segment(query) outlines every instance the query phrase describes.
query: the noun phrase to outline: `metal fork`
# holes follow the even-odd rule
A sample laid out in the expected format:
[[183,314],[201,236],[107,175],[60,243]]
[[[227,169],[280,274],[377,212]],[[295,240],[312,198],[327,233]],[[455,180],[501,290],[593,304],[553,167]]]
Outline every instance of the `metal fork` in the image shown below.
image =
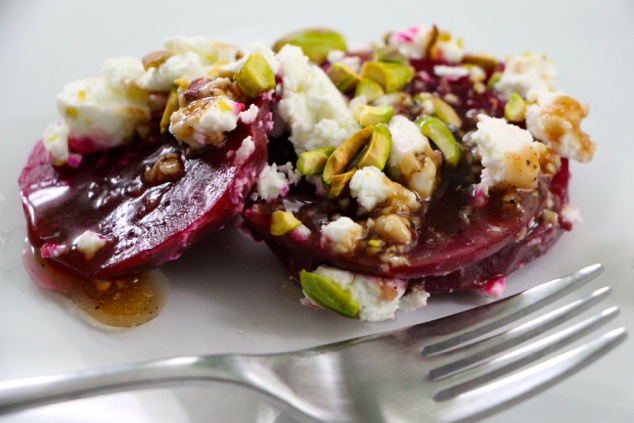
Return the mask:
[[255,390],[276,405],[302,420],[325,422],[440,422],[479,418],[495,413],[540,391],[589,364],[619,344],[626,336],[625,328],[615,329],[548,359],[544,358],[589,333],[615,316],[619,308],[611,307],[535,341],[536,336],[565,322],[601,301],[609,294],[610,288],[605,287],[507,330],[502,329],[553,302],[585,284],[602,271],[602,265],[596,264],[503,300],[458,314],[403,329],[294,352],[264,355],[226,355],[182,357],[80,371],[50,376],[0,382],[0,415],[37,406],[106,393],[190,382],[228,382]]

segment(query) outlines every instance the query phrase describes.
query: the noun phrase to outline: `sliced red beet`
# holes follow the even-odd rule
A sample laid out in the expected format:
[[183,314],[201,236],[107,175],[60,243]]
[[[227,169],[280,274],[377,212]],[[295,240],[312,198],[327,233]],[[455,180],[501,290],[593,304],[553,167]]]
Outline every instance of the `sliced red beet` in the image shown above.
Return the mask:
[[538,193],[520,193],[519,202],[512,205],[506,204],[500,196],[493,195],[485,205],[475,207],[468,193],[448,188],[425,215],[425,221],[417,230],[417,244],[404,255],[408,262],[388,267],[378,254],[367,254],[363,251],[350,255],[335,255],[320,242],[320,225],[325,222],[332,203],[328,200],[319,201],[298,196],[288,196],[281,200],[286,204],[293,204],[294,214],[313,231],[308,238],[300,239],[290,236],[275,236],[270,234],[270,215],[281,203],[258,203],[251,206],[243,214],[251,229],[266,242],[292,277],[299,279],[299,274],[302,269],[312,270],[321,265],[333,266],[347,270],[409,280],[410,284],[422,285],[429,292],[443,292],[455,290],[477,289],[492,279],[503,277],[547,251],[560,236],[564,228],[555,222],[545,221],[541,215],[548,196],[552,212],[558,213],[567,200],[568,167],[565,159],[560,170],[548,186],[544,181]]
[[[53,166],[41,142],[35,146],[19,179],[30,242],[52,261],[74,272],[89,278],[109,278],[153,268],[179,257],[192,243],[222,226],[243,208],[244,200],[266,161],[266,149],[270,115],[267,104],[263,104],[254,123],[248,126],[240,123],[220,148],[211,148],[201,152],[189,152],[170,135],[162,136],[152,142],[137,142],[129,146],[85,156],[77,169]],[[106,238],[106,243],[91,259],[73,246],[74,240],[88,229]],[[181,171],[169,177],[146,173],[158,160],[165,156],[182,164]],[[254,149],[238,151],[247,136],[252,138]]]
[[[478,171],[470,168],[468,163],[461,163],[461,169],[443,174],[444,186],[419,215],[420,222],[415,229],[415,245],[391,262],[363,248],[349,255],[335,254],[321,241],[321,227],[341,215],[347,215],[356,221],[354,200],[348,210],[341,209],[339,202],[316,196],[312,187],[293,187],[288,195],[271,203],[261,201],[248,205],[243,215],[247,224],[259,238],[263,239],[280,260],[290,276],[298,280],[302,268],[311,271],[321,265],[332,266],[346,270],[408,280],[410,286],[419,285],[429,292],[441,292],[479,288],[491,280],[503,277],[542,254],[552,246],[565,228],[562,223],[544,219],[543,212],[547,207],[555,217],[567,202],[568,166],[564,158],[559,173],[552,178],[541,178],[537,191],[512,190],[512,205],[507,198],[509,191],[493,192],[487,202],[480,205],[473,195],[473,188],[478,181],[474,178]],[[425,59],[410,61],[417,74],[406,89],[412,95],[420,92],[435,93],[442,97],[451,96],[453,108],[462,120],[463,126],[453,134],[459,138],[476,129],[477,115],[481,113],[494,117],[503,117],[505,102],[490,90],[475,90],[470,77],[445,78],[436,76],[434,69],[436,65],[447,65],[441,61]],[[291,210],[312,232],[307,238],[270,235],[271,214],[276,210]],[[283,163],[289,159],[278,151],[269,151],[269,160]],[[395,106],[398,112],[415,120],[417,116],[406,106]],[[286,140],[272,140],[268,149],[285,149]]]

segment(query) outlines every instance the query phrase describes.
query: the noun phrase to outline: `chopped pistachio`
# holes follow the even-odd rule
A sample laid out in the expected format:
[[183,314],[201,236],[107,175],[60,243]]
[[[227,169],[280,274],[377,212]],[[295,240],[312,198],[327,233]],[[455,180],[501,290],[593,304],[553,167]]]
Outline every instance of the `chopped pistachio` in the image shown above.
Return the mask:
[[159,124],[160,132],[165,133],[169,127],[170,123],[170,119],[172,114],[179,109],[179,102],[178,98],[177,87],[173,86],[168,97],[168,99]]
[[502,75],[502,72],[498,71],[496,72],[494,72],[489,79],[488,83],[488,87],[491,89],[495,86],[500,79]]
[[358,165],[360,169],[367,166],[374,166],[381,170],[384,168],[389,157],[392,145],[392,139],[391,134],[387,126],[383,124],[375,126],[366,151],[362,155]]
[[374,51],[374,61],[399,63],[405,65],[409,64],[409,59],[404,54],[400,52],[398,48],[393,46],[386,46],[382,47],[377,47]]
[[335,50],[347,51],[346,42],[342,35],[334,31],[326,29],[310,29],[303,31],[295,32],[284,37],[275,43],[273,50],[277,53],[284,45],[289,44],[297,46],[301,48],[306,56],[312,61],[319,64],[324,63],[330,51]]
[[341,287],[334,281],[319,274],[302,270],[300,274],[300,283],[304,292],[309,299],[322,308],[329,310],[346,317],[353,318],[358,318],[359,310],[359,304],[353,300],[351,293],[348,290]]
[[360,124],[363,127],[380,124],[381,123],[388,123],[394,114],[394,107],[390,105],[371,106],[363,104],[358,104],[353,110],[353,114],[355,118]]
[[163,50],[158,50],[160,51],[155,51],[144,56],[141,61],[142,61],[143,66],[146,71],[152,68],[157,68],[170,58],[173,54],[171,52]]
[[295,229],[301,225],[301,221],[296,218],[292,212],[278,210],[273,212],[271,216],[270,231],[272,235],[279,236],[283,235]]
[[361,78],[369,78],[375,81],[383,88],[386,93],[389,93],[401,90],[404,86],[410,82],[414,75],[414,70],[411,66],[398,63],[371,61],[363,63],[360,74]]
[[510,96],[508,101],[504,109],[504,115],[507,121],[512,122],[520,122],[525,120],[526,107],[526,103],[522,97],[517,93],[513,92]]
[[353,167],[353,168],[346,172],[338,174],[332,176],[331,181],[331,185],[327,195],[331,198],[335,198],[339,196],[347,186],[350,180],[353,176],[357,169],[357,167]]
[[445,123],[434,117],[429,116],[418,120],[415,123],[420,127],[421,133],[430,139],[442,153],[448,165],[455,168],[459,163],[461,155],[459,145],[451,132]]
[[444,122],[449,125],[451,125],[456,128],[460,128],[462,126],[462,122],[459,116],[456,112],[453,107],[439,97],[433,96],[431,99],[434,109],[434,115],[436,116]]
[[356,72],[347,65],[343,63],[338,62],[333,64],[328,70],[327,73],[330,78],[337,88],[342,92],[347,92],[352,90],[356,87],[359,82],[359,77]]
[[273,89],[276,84],[275,76],[266,59],[259,53],[254,53],[249,56],[241,69],[237,73],[235,77],[236,83],[245,94],[250,97],[256,97],[261,93]]
[[369,126],[360,130],[338,146],[335,150],[329,157],[324,168],[322,175],[323,181],[327,184],[331,184],[331,177],[342,172],[364,145],[368,144],[375,127]]
[[332,146],[323,148],[312,150],[301,153],[296,163],[296,168],[301,174],[306,176],[320,174],[322,173],[329,157],[335,149]]
[[383,89],[378,83],[373,80],[369,78],[360,78],[359,82],[356,87],[355,92],[355,98],[364,94],[366,101],[371,102],[380,97],[386,94]]

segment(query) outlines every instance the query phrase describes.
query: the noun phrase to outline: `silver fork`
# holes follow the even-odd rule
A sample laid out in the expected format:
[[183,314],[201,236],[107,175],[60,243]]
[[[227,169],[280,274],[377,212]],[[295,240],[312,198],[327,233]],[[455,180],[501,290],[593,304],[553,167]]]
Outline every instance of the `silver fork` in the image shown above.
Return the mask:
[[502,329],[564,296],[593,279],[603,269],[599,263],[503,300],[451,316],[399,330],[349,340],[306,350],[268,355],[226,355],[182,357],[80,371],[56,375],[0,382],[0,415],[42,405],[106,393],[190,382],[228,382],[255,390],[276,405],[303,420],[322,422],[445,422],[484,417],[508,407],[570,375],[606,353],[626,338],[626,328],[615,329],[548,359],[544,358],[604,324],[618,313],[618,307],[611,307],[538,340],[533,339],[597,304],[609,294],[608,286],[509,329]]

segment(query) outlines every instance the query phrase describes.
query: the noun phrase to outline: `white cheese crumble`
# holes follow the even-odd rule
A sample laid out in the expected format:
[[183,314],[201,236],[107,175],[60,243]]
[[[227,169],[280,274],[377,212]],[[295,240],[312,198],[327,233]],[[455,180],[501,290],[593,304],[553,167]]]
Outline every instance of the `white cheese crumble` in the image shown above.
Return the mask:
[[245,124],[249,125],[253,123],[257,117],[259,110],[258,106],[254,105],[256,104],[251,104],[249,108],[246,110],[242,111],[239,115],[240,120]]
[[546,142],[562,157],[571,158],[582,162],[586,162],[592,159],[596,146],[580,128],[582,119],[586,117],[589,110],[586,105],[582,105],[576,100],[560,92],[544,90],[531,90],[528,94],[527,99],[529,103],[526,112],[526,125],[528,130],[534,137]]
[[105,246],[106,242],[105,238],[97,233],[90,230],[86,230],[74,240],[73,244],[77,249],[79,251],[84,255],[86,259],[91,260],[99,250]]
[[120,86],[112,86],[111,82],[118,84],[126,80],[120,73],[115,80],[112,74],[108,80],[104,77],[95,77],[66,84],[57,99],[57,107],[68,128],[69,145],[78,152],[87,152],[114,147],[130,142],[135,136],[140,127],[147,125],[150,118],[150,111],[147,102],[147,94],[138,89],[129,91],[122,90]]
[[568,204],[564,204],[561,210],[561,217],[563,221],[570,224],[577,223],[581,223],[582,219],[581,214],[579,209],[571,206]]
[[359,274],[327,266],[319,266],[314,272],[337,284],[341,288],[349,292],[352,298],[359,306],[359,320],[375,322],[393,319],[397,309],[402,308],[409,311],[424,306],[429,294],[422,290],[413,290],[411,294],[405,295],[407,284],[405,280],[393,278],[384,278],[368,275]]
[[69,130],[65,123],[61,122],[48,125],[43,134],[42,140],[44,147],[51,155],[56,165],[61,165],[66,163],[69,157],[68,140],[68,136]]
[[164,42],[163,49],[174,54],[158,67],[151,67],[138,80],[139,87],[149,91],[169,91],[177,78],[184,78],[190,82],[197,78],[214,75],[220,66],[235,61],[239,52],[238,47],[213,41],[203,36],[187,37],[180,36],[169,39]]
[[260,198],[268,202],[272,202],[278,198],[286,195],[290,189],[290,186],[298,183],[301,178],[301,174],[295,170],[292,164],[289,162],[284,165],[279,165],[275,164],[265,166],[258,177],[255,191],[253,194],[253,199]]
[[373,166],[368,166],[356,171],[350,180],[349,185],[351,196],[357,200],[360,205],[369,211],[373,210],[378,204],[388,203],[394,205],[396,202],[399,209],[416,210],[419,206],[418,200],[416,194],[398,183],[393,181],[389,178],[380,170]]
[[251,156],[255,150],[255,144],[251,136],[247,136],[243,141],[241,145],[236,152],[236,157],[235,159],[238,164],[240,164],[247,160]]
[[380,170],[373,166],[369,166],[356,171],[351,179],[349,184],[351,195],[354,198],[365,208],[369,211],[373,210],[377,204],[383,203],[389,198],[394,195],[393,182]]
[[358,243],[365,236],[365,230],[362,226],[346,216],[343,216],[321,227],[324,244],[329,246],[335,254],[346,254],[354,252]]
[[456,79],[464,77],[471,75],[471,71],[467,68],[463,66],[457,66],[436,65],[434,68],[434,74],[440,77],[444,76],[449,78]]
[[534,140],[529,132],[507,122],[503,119],[497,119],[481,114],[478,118],[477,130],[471,136],[471,141],[475,143],[484,168],[481,173],[481,181],[479,186],[484,194],[488,194],[489,189],[495,187],[535,188],[537,184],[537,177],[540,171],[540,156],[546,149],[546,145]]
[[286,44],[277,55],[280,65],[280,71],[282,78],[282,86],[281,99],[278,105],[279,115],[290,129],[291,134],[289,138],[292,143],[297,154],[314,149],[326,147],[336,147],[361,128],[352,115],[343,96],[322,69],[310,62],[299,47]]
[[223,134],[236,128],[239,118],[239,114],[244,108],[244,104],[220,97],[208,97],[192,102],[171,114],[169,130],[179,141],[189,144],[193,149],[209,144],[218,144],[224,141]]
[[504,70],[500,78],[494,86],[494,90],[498,92],[503,99],[508,99],[510,95],[514,92],[525,98],[531,89],[550,89],[555,82],[556,74],[556,70],[552,61],[545,56],[529,52],[519,56],[510,56],[507,60]]
[[432,157],[435,153],[432,149],[427,138],[423,135],[417,125],[405,117],[397,114],[389,121],[388,128],[392,136],[392,146],[388,160],[388,172],[396,180],[404,179],[406,187],[415,192],[423,199],[429,198],[436,187],[437,166]]

